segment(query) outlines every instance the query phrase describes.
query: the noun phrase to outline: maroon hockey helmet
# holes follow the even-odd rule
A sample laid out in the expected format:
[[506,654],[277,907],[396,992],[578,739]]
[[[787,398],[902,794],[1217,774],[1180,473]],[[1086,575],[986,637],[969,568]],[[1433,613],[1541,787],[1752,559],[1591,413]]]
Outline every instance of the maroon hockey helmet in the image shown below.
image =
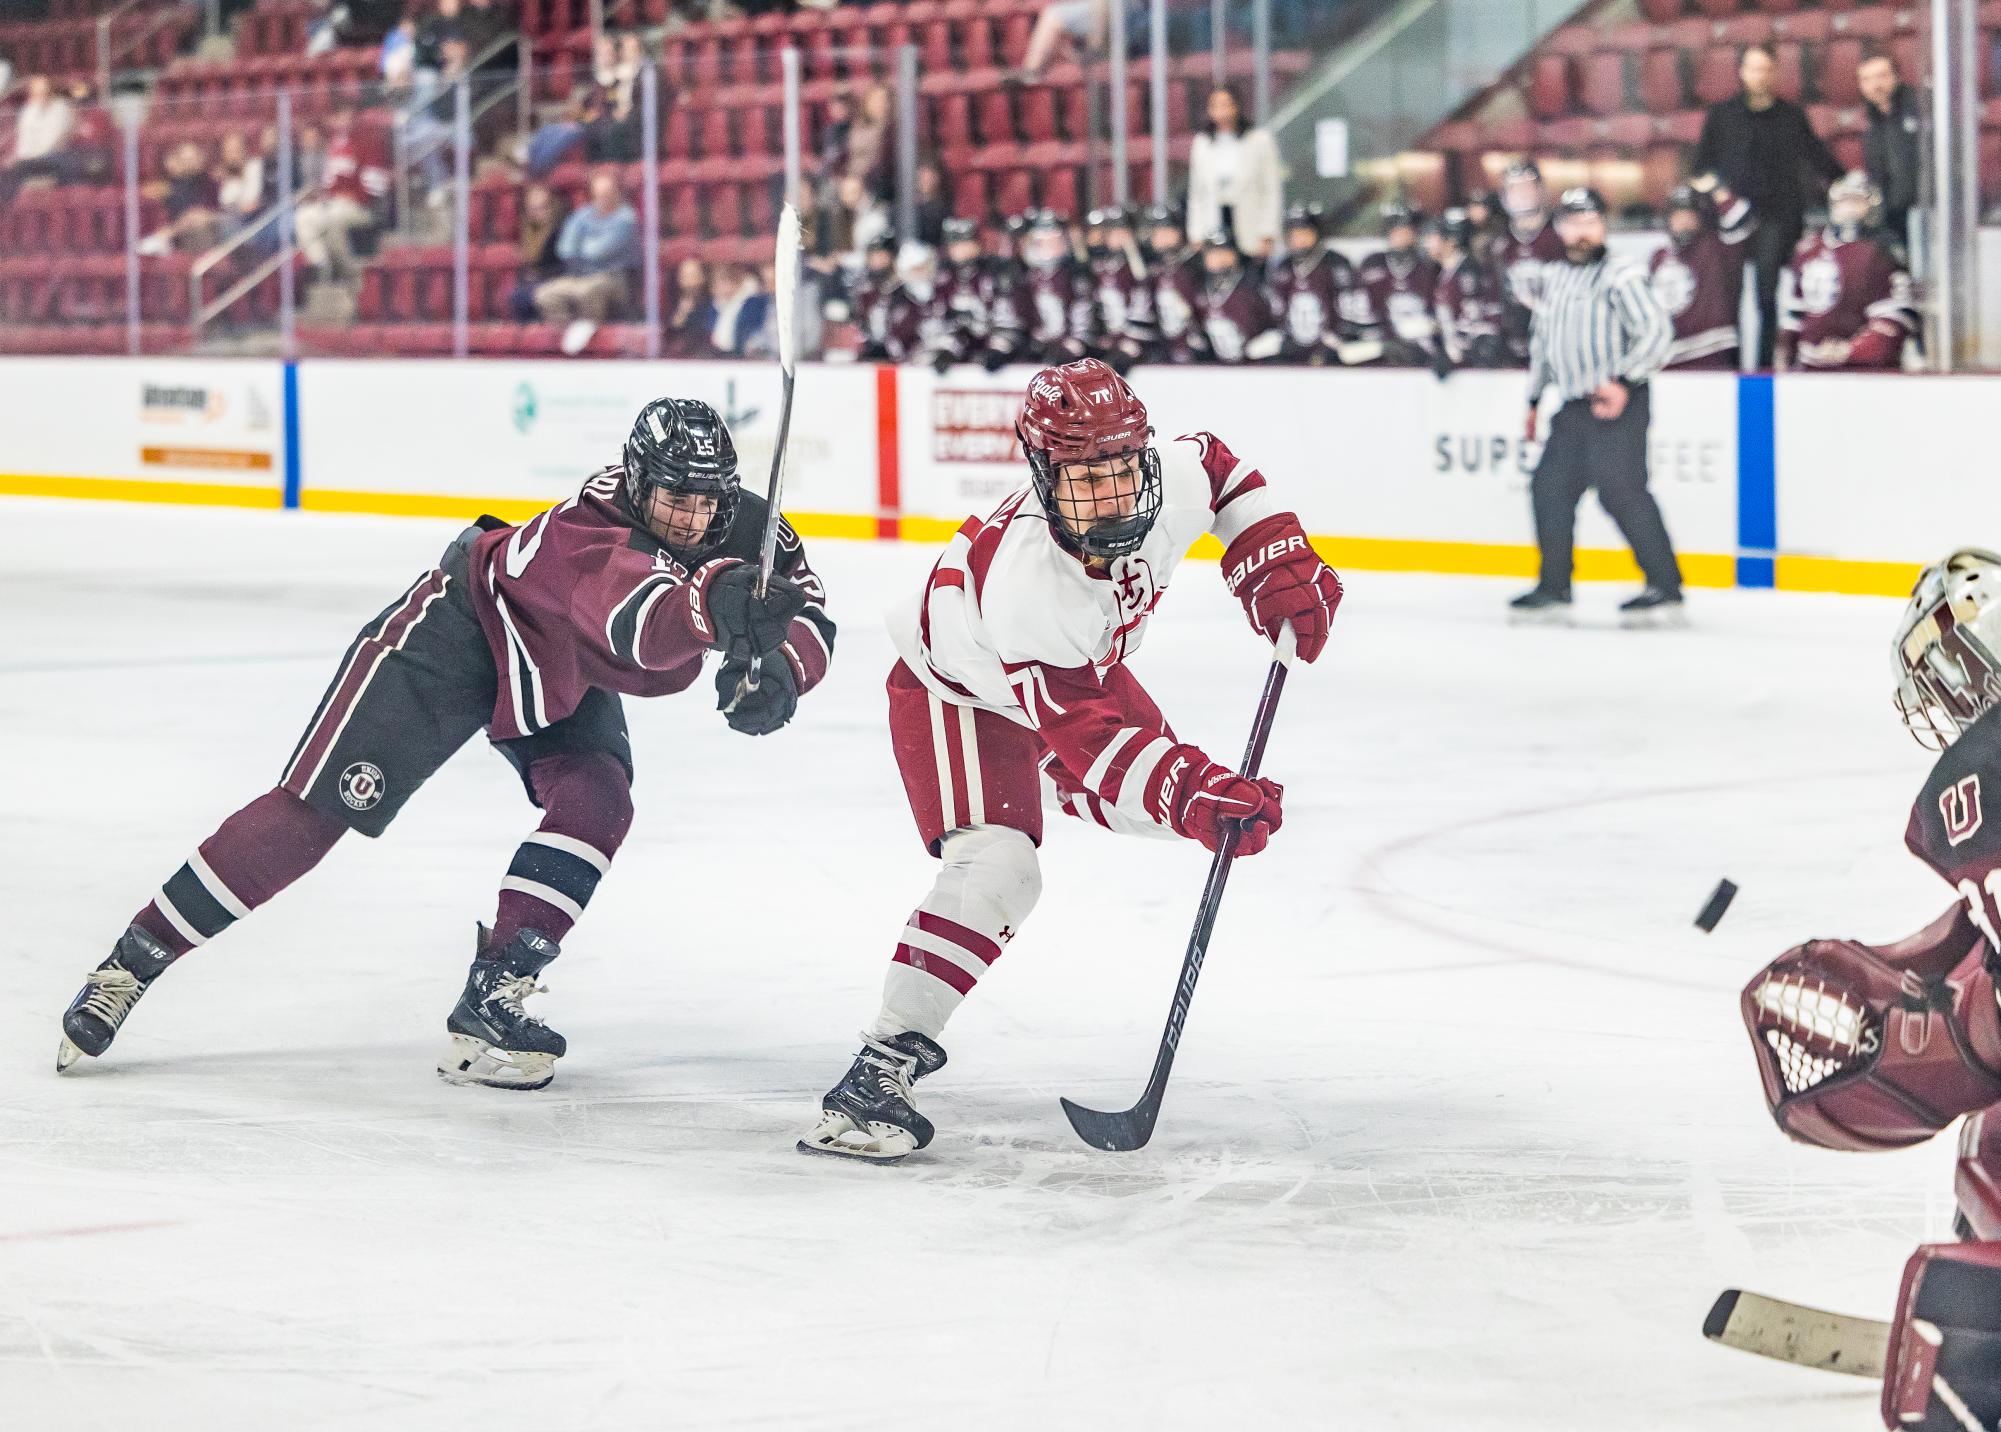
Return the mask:
[[[1032,471],[1036,492],[1055,536],[1063,546],[1086,557],[1111,558],[1138,550],[1158,518],[1164,501],[1160,459],[1151,441],[1154,432],[1144,404],[1120,375],[1099,359],[1089,358],[1039,371],[1029,384],[1016,432]],[[1079,501],[1056,491],[1060,470],[1069,464],[1088,464],[1096,475],[1112,475],[1123,469],[1132,475],[1134,503],[1129,514],[1111,519],[1081,510]]]

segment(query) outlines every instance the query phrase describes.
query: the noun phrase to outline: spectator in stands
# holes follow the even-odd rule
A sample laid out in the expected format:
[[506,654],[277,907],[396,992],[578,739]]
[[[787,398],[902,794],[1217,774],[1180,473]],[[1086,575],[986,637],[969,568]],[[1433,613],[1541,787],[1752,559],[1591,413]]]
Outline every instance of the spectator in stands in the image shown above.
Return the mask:
[[595,164],[636,162],[641,157],[643,140],[635,86],[629,77],[598,90],[584,101],[584,141],[587,160]]
[[915,172],[915,190],[914,237],[916,241],[935,250],[943,248],[943,223],[953,216],[950,196],[947,192],[941,166],[934,160],[926,160],[918,165]]
[[105,183],[111,181],[116,137],[110,113],[104,105],[97,102],[93,86],[79,79],[70,85],[69,96],[74,122],[61,153],[60,183]]
[[[350,101],[335,110],[323,153],[315,159],[307,148],[302,175],[317,167],[320,176],[315,191],[296,208],[295,225],[298,244],[320,276],[335,281],[347,281],[358,272],[357,240],[366,236],[379,222],[374,208],[388,193],[390,176],[371,138],[360,130],[355,109]],[[302,132],[302,140],[313,131]]]
[[627,104],[637,107],[637,78],[648,63],[642,37],[636,32],[628,32],[619,38],[617,45],[617,57],[613,72],[615,84]]
[[444,46],[447,40],[462,37],[461,0],[436,0],[436,9],[419,21],[416,37],[416,69],[438,71],[444,64]]
[[876,84],[864,93],[859,114],[849,127],[843,176],[861,179],[876,195],[886,196],[888,192],[892,134],[892,102],[890,92],[886,85]]
[[676,296],[665,323],[663,355],[668,357],[691,358],[703,356],[710,351],[709,340],[715,324],[716,310],[711,299],[707,269],[700,260],[691,256],[683,259],[676,268]]
[[591,177],[590,203],[571,214],[561,227],[556,250],[564,272],[542,283],[534,292],[534,304],[545,321],[556,323],[583,319],[595,324],[605,322],[613,312],[628,306],[632,274],[640,257],[638,222],[632,206],[624,200],[615,175],[602,171]]
[[1191,153],[1186,231],[1193,235],[1229,234],[1241,253],[1265,262],[1275,250],[1280,224],[1281,173],[1276,145],[1268,131],[1250,126],[1236,93],[1226,85],[1211,91],[1207,105],[1208,125],[1195,137]]
[[715,310],[710,335],[711,351],[730,356],[749,356],[753,339],[765,325],[771,299],[761,286],[756,272],[723,262],[714,268],[711,275],[710,294]]
[[470,52],[466,41],[456,33],[442,41],[439,68],[433,73],[420,75],[416,91],[421,100],[408,110],[405,131],[410,163],[420,172],[432,206],[440,206],[450,197],[446,185],[453,160],[457,119],[457,83],[466,75]]
[[850,174],[842,178],[836,188],[836,201],[829,214],[829,242],[833,252],[846,258],[857,256],[893,227],[888,209],[859,176]]
[[389,31],[383,42],[379,58],[380,73],[388,86],[399,89],[406,87],[412,82],[417,60],[417,27],[414,20],[405,18]]
[[618,51],[616,38],[611,33],[600,33],[593,42],[591,80],[599,89],[610,89],[618,85]]
[[1918,198],[1921,167],[1920,152],[1923,121],[1920,94],[1900,80],[1893,57],[1885,53],[1873,53],[1863,60],[1857,71],[1860,90],[1867,108],[1868,128],[1865,144],[1865,170],[1882,197],[1881,223],[1893,243],[1908,244],[1908,216]]
[[220,203],[215,180],[200,146],[190,139],[174,147],[164,161],[165,178],[142,185],[142,194],[161,203],[168,218],[165,226],[142,240],[137,248],[142,255],[159,256],[174,250],[200,252],[213,245],[220,228]]
[[47,75],[31,75],[26,82],[26,99],[16,116],[14,161],[0,177],[0,199],[10,199],[24,181],[38,177],[54,179],[61,176],[63,168],[62,150],[74,125],[74,113],[68,100],[57,92]]
[[[294,157],[294,186],[301,191],[316,191],[323,185],[326,174],[326,139],[324,131],[316,125],[306,124],[299,128]],[[268,160],[275,164],[277,135],[275,125],[267,129],[269,139],[264,148]]]
[[222,237],[232,237],[252,222],[265,208],[265,170],[262,156],[250,154],[246,139],[241,132],[230,132],[223,136],[218,160],[212,175],[216,183]]
[[1843,168],[1812,129],[1804,109],[1774,92],[1775,59],[1770,48],[1755,43],[1744,48],[1739,61],[1743,93],[1709,107],[1692,164],[1692,172],[1715,174],[1728,190],[1748,200],[1761,221],[1750,242],[1755,269],[1759,327],[1758,367],[1771,368],[1777,332],[1777,297],[1780,274],[1802,234],[1809,192],[1802,181],[1809,172],[1819,178],[1811,197],[1817,200],[1819,188],[1840,176]]
[[337,0],[316,0],[315,13],[307,20],[305,55],[309,58],[327,54],[342,44],[351,18],[348,7]]
[[529,184],[523,194],[519,241],[519,266],[516,285],[509,298],[510,311],[518,322],[534,322],[538,316],[534,293],[544,283],[561,275],[563,266],[556,247],[565,218],[560,202],[546,185]]
[[476,60],[482,56],[485,50],[509,31],[510,23],[507,14],[492,0],[468,0],[460,16],[460,36],[466,41],[471,57]]

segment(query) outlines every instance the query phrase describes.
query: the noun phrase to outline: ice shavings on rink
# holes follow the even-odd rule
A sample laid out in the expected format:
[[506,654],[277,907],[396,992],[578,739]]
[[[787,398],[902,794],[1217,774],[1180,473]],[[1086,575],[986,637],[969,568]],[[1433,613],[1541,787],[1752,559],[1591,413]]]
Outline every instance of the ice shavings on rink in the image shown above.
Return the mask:
[[[944,1035],[952,1064],[921,1091],[939,1139],[900,1168],[847,1167],[792,1151],[871,1013],[900,922],[929,879],[883,735],[886,602],[911,590],[935,555],[923,547],[812,543],[841,632],[832,674],[777,738],[729,733],[705,692],[629,706],[638,771],[634,833],[548,979],[547,1016],[572,1042],[551,1089],[526,1095],[444,1087],[432,1072],[472,930],[531,815],[507,766],[480,746],[451,761],[380,843],[350,837],[302,884],[164,976],[103,1062],[54,1076],[58,1013],[131,915],[219,818],[271,785],[352,630],[436,558],[451,523],[13,501],[0,503],[0,883],[9,924],[0,1052],[0,1427],[568,1429],[1275,1426],[1783,1430],[1872,1426],[1874,1390],[1728,1354],[1698,1336],[1704,1310],[1725,1284],[1884,1318],[1911,1244],[1948,1231],[1950,1144],[1868,1158],[1790,1147],[1765,1115],[1735,996],[1766,959],[1809,935],[1896,938],[1951,903],[1899,840],[1927,761],[1894,719],[1884,675],[1894,602],[1765,593],[1696,593],[1688,632],[1613,630],[1614,588],[1580,588],[1578,630],[1506,628],[1506,582],[1354,572],[1327,658],[1293,679],[1266,765],[1288,790],[1284,831],[1234,875],[1158,1133],[1142,1154],[1096,1154],[1070,1134],[1057,1095],[1123,1108],[1144,1082],[1207,858],[1052,818],[1044,902]],[[1209,565],[1185,566],[1133,666],[1185,739],[1234,755],[1248,727],[1266,657]],[[1744,889],[1715,935],[1689,923],[1721,875]]]

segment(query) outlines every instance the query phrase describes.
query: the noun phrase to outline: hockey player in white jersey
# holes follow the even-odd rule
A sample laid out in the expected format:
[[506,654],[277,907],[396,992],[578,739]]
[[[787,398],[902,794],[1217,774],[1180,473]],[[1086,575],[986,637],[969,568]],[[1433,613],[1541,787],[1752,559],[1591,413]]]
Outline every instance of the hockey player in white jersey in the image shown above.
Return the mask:
[[1127,666],[1179,564],[1194,540],[1212,531],[1226,546],[1222,572],[1257,634],[1273,643],[1289,623],[1302,661],[1319,656],[1343,591],[1336,575],[1315,554],[1294,514],[1279,508],[1262,475],[1207,432],[1157,446],[1145,407],[1124,380],[1095,358],[1043,370],[1030,383],[1017,430],[1032,478],[986,519],[969,519],[947,545],[917,598],[892,610],[889,620],[900,657],[888,680],[891,739],[919,835],[940,864],[932,887],[900,930],[879,1010],[847,1075],[823,1098],[821,1119],[801,1150],[890,1162],[930,1143],[934,1127],[914,1106],[912,1084],[945,1064],[939,1037],[953,1011],[1023,927],[1039,895],[1044,779],[1066,813],[1117,832],[1196,839],[1213,852],[1232,825],[1241,831],[1236,854],[1256,855],[1282,823],[1280,785],[1243,776],[1178,738]]

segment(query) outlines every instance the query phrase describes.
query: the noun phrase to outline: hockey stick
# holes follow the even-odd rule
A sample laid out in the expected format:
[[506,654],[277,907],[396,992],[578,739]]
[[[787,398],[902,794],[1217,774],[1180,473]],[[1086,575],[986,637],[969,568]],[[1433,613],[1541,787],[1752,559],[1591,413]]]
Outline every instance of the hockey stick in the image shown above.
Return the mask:
[[[1212,861],[1151,1076],[1138,1104],[1125,1111],[1109,1112],[1087,1108],[1063,1097],[1061,1105],[1078,1135],[1089,1145],[1105,1151],[1133,1151],[1145,1146],[1153,1132],[1190,1004],[1202,968],[1237,845],[1238,830],[1227,831]],[[1296,640],[1289,624],[1282,630],[1258,706],[1241,773],[1247,777],[1257,776],[1290,665],[1296,654]]]
[[[773,571],[781,513],[781,501],[795,386],[797,329],[796,290],[802,243],[799,217],[793,205],[787,202],[782,211],[776,233],[774,264],[774,303],[777,319],[777,344],[781,372],[782,396],[768,488],[768,509],[761,543],[756,594],[760,601],[766,596]],[[762,654],[753,654],[748,671],[728,709],[733,710],[743,694],[758,690],[762,668]]]
[[1891,1324],[1877,1320],[1822,1311],[1730,1288],[1720,1295],[1704,1322],[1704,1337],[1723,1345],[1795,1365],[1879,1380],[1884,1376]]

